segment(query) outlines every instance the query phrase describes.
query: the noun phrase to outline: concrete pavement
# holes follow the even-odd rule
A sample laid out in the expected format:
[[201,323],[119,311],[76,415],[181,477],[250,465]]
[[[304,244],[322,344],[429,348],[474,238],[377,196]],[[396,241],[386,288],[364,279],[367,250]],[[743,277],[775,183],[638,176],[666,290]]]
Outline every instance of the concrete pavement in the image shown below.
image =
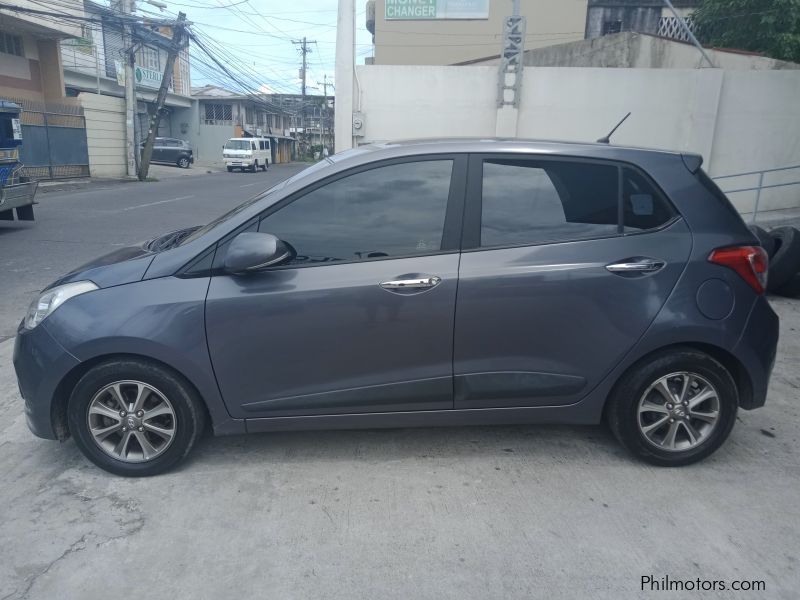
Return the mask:
[[123,479],[109,475],[84,460],[71,440],[62,444],[36,439],[27,430],[10,363],[12,339],[0,345],[0,599],[103,599],[117,594],[167,598],[344,598],[456,598],[622,599],[649,597],[639,589],[642,575],[676,579],[765,580],[766,592],[736,593],[651,594],[656,597],[795,599],[800,578],[799,409],[800,302],[774,299],[784,329],[767,407],[741,413],[731,438],[719,452],[699,465],[677,469],[654,468],[631,460],[601,427],[495,427],[287,433],[204,439],[178,471],[150,479]]

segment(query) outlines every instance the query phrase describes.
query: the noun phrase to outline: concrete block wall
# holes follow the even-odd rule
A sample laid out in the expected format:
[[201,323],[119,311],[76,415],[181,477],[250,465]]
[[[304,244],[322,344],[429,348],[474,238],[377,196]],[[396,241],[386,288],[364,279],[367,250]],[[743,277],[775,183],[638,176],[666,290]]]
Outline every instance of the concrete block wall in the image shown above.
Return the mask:
[[[629,110],[633,114],[613,137],[611,143],[700,153],[704,158],[704,167],[711,177],[800,164],[800,70],[757,71],[753,70],[544,67],[525,67],[523,77],[521,99],[515,127],[516,137],[591,142],[606,134]],[[358,144],[399,139],[451,136],[495,136],[498,123],[496,99],[498,70],[496,66],[411,66],[367,65],[358,67],[354,109],[364,114],[365,137],[356,139]],[[800,209],[800,185],[763,191],[758,212],[765,215]],[[755,192],[742,192],[729,195],[733,203],[745,217],[753,213]],[[766,177],[765,183],[800,180],[800,169]],[[756,177],[726,180],[723,189],[755,186]]]
[[106,96],[88,93],[82,93],[77,97],[84,110],[89,160],[90,176],[95,177],[124,177],[126,173],[125,132],[125,106],[124,99],[110,96]]

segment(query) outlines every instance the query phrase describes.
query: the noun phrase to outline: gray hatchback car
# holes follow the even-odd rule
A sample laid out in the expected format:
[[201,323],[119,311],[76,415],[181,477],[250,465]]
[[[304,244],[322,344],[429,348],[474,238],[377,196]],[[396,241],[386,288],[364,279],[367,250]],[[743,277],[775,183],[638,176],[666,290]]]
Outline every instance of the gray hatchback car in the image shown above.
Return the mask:
[[16,338],[14,362],[30,428],[39,437],[62,440],[71,435],[89,460],[116,475],[154,475],[173,466],[189,452],[209,420],[216,434],[314,429],[541,423],[593,424],[605,419],[620,442],[635,455],[657,465],[682,465],[702,459],[720,447],[733,428],[737,410],[763,406],[778,340],[778,320],[764,296],[768,257],[724,195],[701,169],[700,156],[603,145],[500,140],[431,140],[369,146],[338,154],[292,177],[205,226],[174,232],[106,256],[57,280],[33,302]]

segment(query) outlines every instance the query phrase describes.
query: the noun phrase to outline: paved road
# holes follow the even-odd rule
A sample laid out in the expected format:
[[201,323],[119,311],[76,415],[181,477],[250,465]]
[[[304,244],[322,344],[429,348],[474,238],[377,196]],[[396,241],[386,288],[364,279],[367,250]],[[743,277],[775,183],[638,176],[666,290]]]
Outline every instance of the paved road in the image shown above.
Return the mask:
[[162,179],[156,182],[118,182],[96,183],[77,189],[41,193],[38,197],[39,205],[35,207],[36,219],[33,223],[0,221],[0,341],[15,335],[17,326],[35,293],[60,275],[116,247],[152,237],[159,233],[186,226],[205,223],[248,198],[301,170],[305,164],[275,165],[265,173],[225,173],[204,174],[204,170],[193,169],[200,174]]
[[[97,469],[81,456],[71,440],[61,444],[34,438],[27,429],[10,360],[13,340],[0,341],[0,600],[101,599],[118,596],[155,598],[395,599],[566,599],[690,598],[795,599],[800,578],[800,503],[796,500],[800,476],[800,335],[800,301],[774,300],[782,321],[782,338],[767,407],[741,414],[731,439],[722,450],[700,465],[678,469],[656,469],[631,460],[601,427],[494,427],[286,433],[204,439],[179,469],[159,477],[136,480],[117,478]],[[19,317],[28,295],[65,269],[100,252],[160,231],[207,219],[296,168],[290,166],[267,175],[198,176],[191,181],[133,184],[43,196],[39,222],[0,233],[3,286],[19,306],[1,320],[6,332]],[[750,593],[641,593],[641,576],[679,580],[764,579],[767,591]],[[27,264],[17,256],[24,248],[34,257]]]

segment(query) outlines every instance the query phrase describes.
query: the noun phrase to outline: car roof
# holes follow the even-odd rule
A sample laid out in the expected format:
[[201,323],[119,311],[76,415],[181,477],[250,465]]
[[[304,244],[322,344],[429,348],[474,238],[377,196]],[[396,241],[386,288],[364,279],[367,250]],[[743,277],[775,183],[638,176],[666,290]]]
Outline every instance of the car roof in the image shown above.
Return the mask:
[[531,154],[561,156],[577,158],[616,160],[638,164],[661,160],[667,157],[676,158],[694,156],[701,160],[699,156],[692,153],[591,142],[556,141],[512,138],[487,137],[483,138],[469,137],[414,139],[371,143],[337,153],[327,158],[328,163],[343,169],[384,159],[398,158],[433,154],[464,153],[491,154],[495,153],[510,154]]

